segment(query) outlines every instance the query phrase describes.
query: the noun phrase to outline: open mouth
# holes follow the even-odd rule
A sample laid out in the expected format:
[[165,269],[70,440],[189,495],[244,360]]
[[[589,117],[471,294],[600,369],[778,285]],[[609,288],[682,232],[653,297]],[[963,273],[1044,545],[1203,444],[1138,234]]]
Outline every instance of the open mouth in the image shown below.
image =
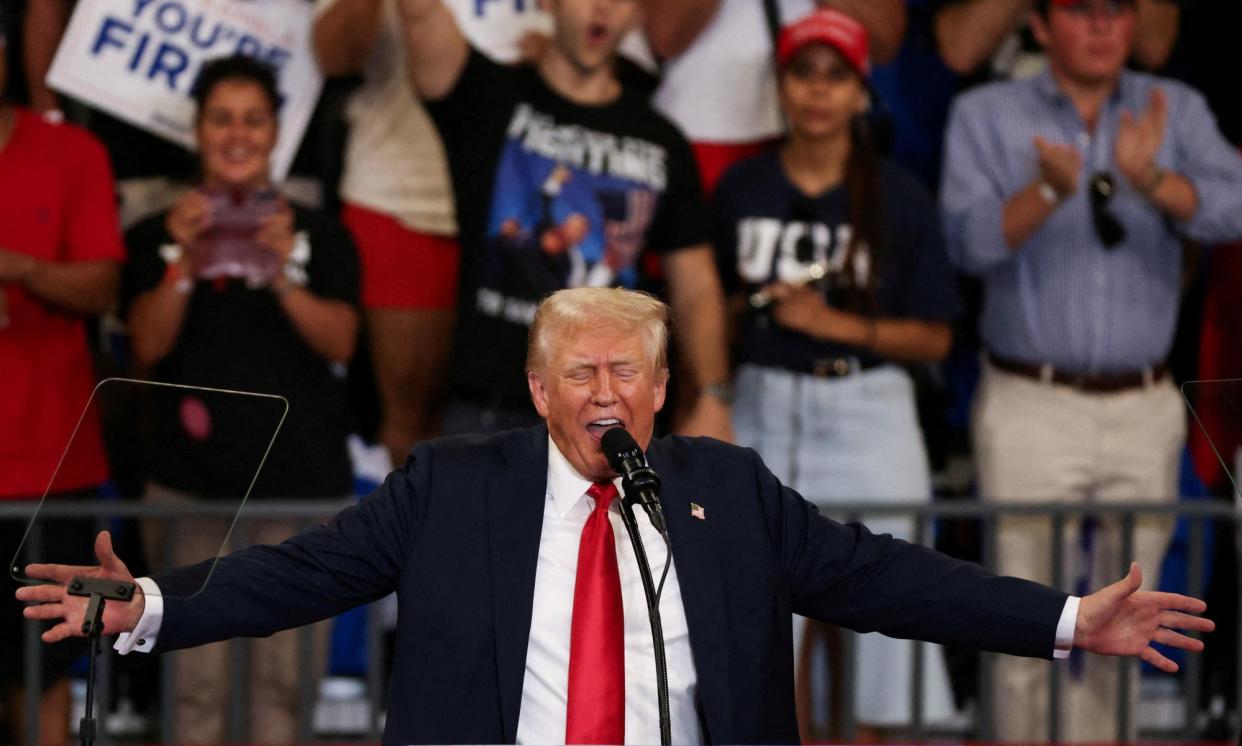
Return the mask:
[[598,442],[608,430],[618,427],[624,427],[624,423],[620,420],[616,418],[605,418],[590,422],[586,426],[588,433]]
[[603,43],[607,36],[607,26],[601,23],[592,23],[587,28],[587,38],[590,43],[595,44]]
[[230,164],[237,165],[248,163],[253,157],[254,153],[253,148],[246,146],[233,146],[225,149],[223,153],[225,162]]

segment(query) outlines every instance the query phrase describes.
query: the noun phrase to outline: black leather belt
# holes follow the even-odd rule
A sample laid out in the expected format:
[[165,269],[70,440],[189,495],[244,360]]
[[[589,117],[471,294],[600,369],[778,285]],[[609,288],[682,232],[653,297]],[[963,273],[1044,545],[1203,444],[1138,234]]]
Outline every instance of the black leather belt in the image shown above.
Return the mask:
[[856,357],[844,356],[814,359],[809,365],[800,367],[796,372],[827,379],[844,377],[849,375],[876,368],[887,363],[881,360],[862,360]]
[[1163,380],[1169,373],[1167,366],[1162,362],[1137,371],[1128,371],[1109,373],[1077,373],[1054,368],[1053,366],[1010,360],[989,352],[986,359],[992,366],[1004,372],[1044,382],[1067,386],[1086,393],[1115,393],[1143,387]]

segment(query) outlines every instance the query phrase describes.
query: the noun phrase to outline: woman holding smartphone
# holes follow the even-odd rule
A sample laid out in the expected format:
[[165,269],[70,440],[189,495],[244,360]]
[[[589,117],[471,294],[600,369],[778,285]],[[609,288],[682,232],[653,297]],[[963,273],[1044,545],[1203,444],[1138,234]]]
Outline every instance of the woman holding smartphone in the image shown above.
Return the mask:
[[[840,12],[824,8],[785,28],[777,41],[778,87],[789,134],[777,148],[734,166],[719,183],[714,202],[715,236],[722,277],[732,287],[740,330],[734,425],[739,443],[754,447],[784,482],[818,504],[928,501],[931,495],[929,469],[917,418],[913,383],[901,364],[942,360],[951,346],[950,321],[961,312],[933,201],[913,177],[874,153],[865,115],[869,106],[867,33],[860,24]],[[870,634],[859,637],[854,709],[858,723],[878,729],[910,723],[911,643]],[[938,651],[924,656],[924,668],[934,677],[924,691],[924,719],[947,716],[951,711],[943,662]],[[865,517],[871,529],[909,539],[915,536],[913,519]]]
[[[343,227],[323,215],[289,204],[272,189],[269,161],[277,140],[279,99],[272,69],[244,56],[207,62],[194,91],[202,182],[167,211],[136,225],[126,236],[131,259],[124,276],[124,294],[134,362],[157,381],[284,396],[289,401],[289,411],[250,495],[259,498],[342,498],[352,492],[352,470],[345,442],[350,425],[343,371],[354,350],[358,326],[358,267],[353,245]],[[248,421],[242,407],[223,406],[220,400],[188,392],[163,399],[148,414],[150,430],[143,463],[148,477],[146,500],[171,504],[214,496],[240,498],[256,468],[245,453],[222,459],[220,453],[253,450],[236,445],[265,424]],[[295,631],[254,642],[250,741],[291,742],[297,740],[297,674],[318,675],[298,660]],[[180,742],[222,742],[227,737],[228,649],[221,644],[183,652],[176,670],[176,736]],[[148,555],[152,562],[180,564],[214,556],[227,529],[196,518],[193,527],[165,537],[157,525],[143,526]],[[290,520],[248,521],[248,541],[277,544],[300,527]]]

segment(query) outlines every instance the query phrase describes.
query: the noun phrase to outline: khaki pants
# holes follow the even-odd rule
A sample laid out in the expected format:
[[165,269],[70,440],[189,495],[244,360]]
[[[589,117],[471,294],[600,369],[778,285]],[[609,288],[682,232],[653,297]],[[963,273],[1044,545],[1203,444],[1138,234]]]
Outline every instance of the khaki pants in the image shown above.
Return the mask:
[[[292,743],[298,740],[299,686],[301,676],[309,676],[317,683],[324,667],[330,622],[325,621],[312,626],[311,660],[299,659],[299,629],[293,629],[250,641],[249,670],[250,682],[248,742],[256,743]],[[228,730],[232,656],[229,642],[221,642],[171,653],[174,663],[174,710],[175,740],[180,743],[220,743],[228,740]],[[171,556],[174,565],[194,563],[215,556],[231,520],[195,517],[192,527],[181,521],[175,535],[166,535],[163,522],[150,521],[143,526],[145,552],[155,566],[163,568],[167,542],[172,541]],[[299,522],[286,519],[255,519],[242,522],[247,541],[253,544],[279,543],[299,531]],[[157,505],[193,502],[196,498],[154,483],[148,485],[144,499]],[[231,548],[238,547],[234,535]]]
[[[1065,386],[1046,384],[986,366],[974,413],[973,430],[980,492],[985,500],[998,503],[1063,502],[1088,505],[1115,502],[1167,503],[1176,501],[1180,458],[1186,432],[1185,404],[1170,381],[1113,394],[1085,394]],[[1073,676],[1067,663],[1001,656],[995,669],[996,737],[1002,741],[1042,741],[1049,738],[1049,665],[1063,665],[1060,738],[1066,741],[1135,740],[1133,716],[1124,735],[1116,732],[1120,669],[1117,659],[1088,655],[1080,676]],[[1052,520],[1040,517],[1013,517],[999,521],[998,572],[1052,584],[1052,551],[1063,552],[1066,584],[1085,574],[1090,592],[1121,578],[1131,558],[1142,564],[1145,588],[1155,585],[1173,523],[1169,517],[1138,515],[1134,524],[1134,557],[1121,557],[1120,521],[1102,519],[1087,558],[1081,550],[1081,520],[1072,516],[1065,521],[1064,546],[1053,548]],[[1130,667],[1131,714],[1137,710],[1137,662]]]

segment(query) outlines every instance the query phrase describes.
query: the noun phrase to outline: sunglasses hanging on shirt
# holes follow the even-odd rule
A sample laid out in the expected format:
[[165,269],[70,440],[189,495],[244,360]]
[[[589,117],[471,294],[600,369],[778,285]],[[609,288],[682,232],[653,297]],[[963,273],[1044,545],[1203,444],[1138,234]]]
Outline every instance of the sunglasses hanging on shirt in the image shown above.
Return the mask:
[[1116,190],[1115,178],[1107,172],[1097,172],[1089,179],[1089,201],[1093,225],[1098,237],[1105,248],[1112,249],[1125,240],[1127,233],[1125,227],[1109,209],[1109,204]]

